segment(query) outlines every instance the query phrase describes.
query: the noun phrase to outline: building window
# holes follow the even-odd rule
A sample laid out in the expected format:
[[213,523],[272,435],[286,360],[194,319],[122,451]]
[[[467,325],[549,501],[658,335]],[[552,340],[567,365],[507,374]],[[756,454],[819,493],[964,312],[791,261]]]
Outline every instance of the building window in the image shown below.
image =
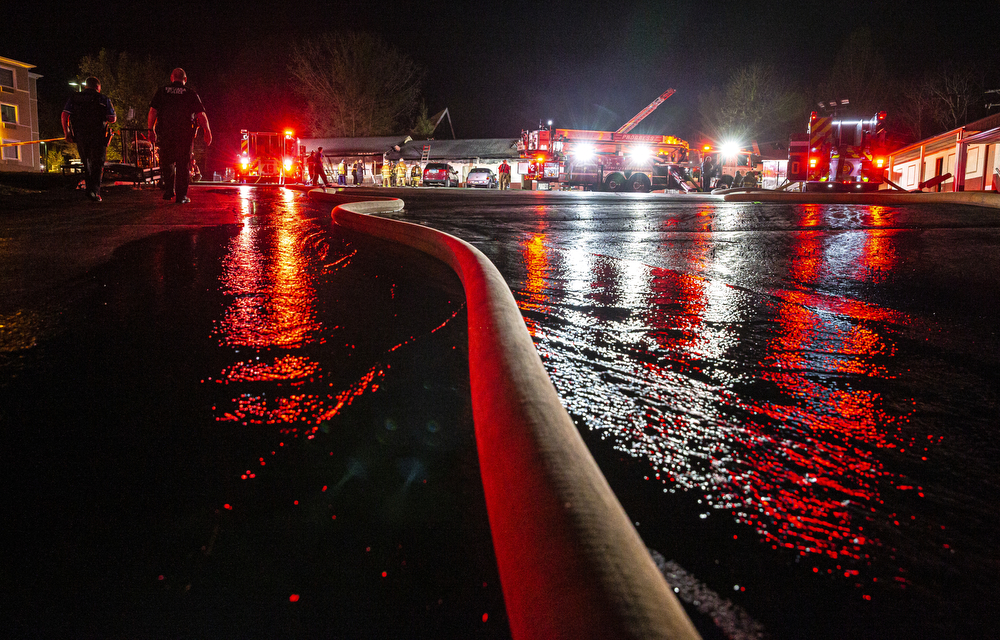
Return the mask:
[[[20,146],[5,146],[1,149],[2,151],[2,160],[20,160],[19,152]],[[3,144],[7,144],[13,142],[8,140],[2,140]]]
[[0,86],[7,87],[14,90],[14,71],[11,69],[0,67]]
[[17,124],[17,109],[15,105],[2,104],[0,107],[0,122],[12,124]]

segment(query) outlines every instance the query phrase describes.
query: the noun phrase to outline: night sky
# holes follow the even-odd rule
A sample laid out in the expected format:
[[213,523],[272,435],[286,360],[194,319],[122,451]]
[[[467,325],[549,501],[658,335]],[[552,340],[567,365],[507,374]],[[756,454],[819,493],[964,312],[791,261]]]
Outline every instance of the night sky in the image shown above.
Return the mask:
[[[698,138],[697,95],[723,83],[734,66],[760,59],[773,65],[806,92],[824,79],[841,44],[855,28],[870,25],[881,54],[895,74],[917,74],[940,61],[974,59],[988,69],[1000,69],[996,37],[1000,21],[1000,2],[868,2],[864,3],[720,2],[504,2],[315,2],[83,3],[7,2],[2,55],[36,65],[42,102],[62,104],[80,58],[106,48],[136,55],[151,54],[188,71],[189,83],[201,92],[216,136],[242,128],[262,130],[296,125],[296,99],[289,89],[282,55],[294,41],[322,31],[345,29],[374,31],[427,69],[423,93],[430,113],[448,107],[458,137],[512,137],[548,118],[563,127],[615,129],[669,87],[678,92],[636,131]],[[230,104],[235,99],[260,108],[232,123]]]

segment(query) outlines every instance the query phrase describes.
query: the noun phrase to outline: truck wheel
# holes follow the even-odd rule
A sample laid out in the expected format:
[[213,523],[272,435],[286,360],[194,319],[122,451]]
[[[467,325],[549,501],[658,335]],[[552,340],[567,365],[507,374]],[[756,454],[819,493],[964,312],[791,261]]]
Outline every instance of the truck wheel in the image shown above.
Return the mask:
[[633,192],[640,193],[647,193],[650,191],[651,185],[649,178],[645,174],[639,173],[634,173],[628,181],[628,189]]
[[623,189],[626,183],[626,180],[623,174],[616,172],[608,176],[605,181],[605,185],[608,191],[619,192]]

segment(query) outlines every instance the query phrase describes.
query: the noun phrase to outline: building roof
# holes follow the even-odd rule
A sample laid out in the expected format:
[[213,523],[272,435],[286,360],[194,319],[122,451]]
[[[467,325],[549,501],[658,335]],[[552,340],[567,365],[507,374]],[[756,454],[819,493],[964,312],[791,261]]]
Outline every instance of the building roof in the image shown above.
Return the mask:
[[424,146],[429,145],[429,160],[447,161],[472,160],[489,160],[514,159],[519,157],[516,138],[492,138],[490,139],[439,140],[413,141],[402,147],[399,153],[392,152],[387,156],[393,160],[401,158],[407,161],[416,161],[421,160]]
[[[974,134],[997,129],[1000,125],[1000,113],[996,113],[951,130],[935,135],[899,148],[891,153],[896,162],[904,162],[920,157],[920,147],[924,147],[924,153],[933,153],[945,148],[952,147],[956,144],[958,132],[964,129],[963,137],[967,138]],[[982,139],[977,142],[990,142],[990,139]]]
[[990,115],[966,125],[965,126],[966,133],[973,132],[979,132],[1000,127],[1000,112]]
[[323,147],[323,155],[329,157],[343,157],[380,156],[392,149],[394,145],[399,145],[407,136],[403,134],[392,136],[345,138],[308,138],[300,139],[299,144],[305,146],[309,153],[319,147]]
[[33,65],[15,60],[8,58],[0,56],[0,63],[14,66],[18,66],[27,69],[32,69],[36,67]]
[[[424,145],[430,145],[428,160],[437,161],[445,161],[503,159],[514,159],[519,157],[516,138],[452,140],[412,140],[404,144],[399,144],[407,137],[403,134],[395,136],[352,138],[317,138],[301,139],[300,144],[310,151],[322,146],[324,157],[344,158],[385,155],[389,160],[419,161],[422,157]],[[399,152],[394,149],[395,145],[401,146]]]

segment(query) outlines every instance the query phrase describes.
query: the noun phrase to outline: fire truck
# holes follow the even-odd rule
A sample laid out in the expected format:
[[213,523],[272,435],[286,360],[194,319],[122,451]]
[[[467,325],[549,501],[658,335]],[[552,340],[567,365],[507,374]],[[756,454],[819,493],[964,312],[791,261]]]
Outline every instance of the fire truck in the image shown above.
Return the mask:
[[843,117],[836,114],[820,116],[816,111],[811,113],[806,134],[793,136],[789,144],[788,180],[804,182],[806,191],[877,191],[885,180],[888,157],[885,125],[886,111],[881,111],[867,119]]
[[300,147],[299,142],[292,131],[286,131],[282,134],[274,132],[251,132],[241,129],[241,150],[235,164],[235,174],[237,182],[246,182],[251,180],[255,182],[272,181],[279,184],[303,181],[304,147]]
[[531,131],[522,131],[518,146],[520,157],[528,162],[526,179],[549,187],[554,184],[583,187],[587,189],[618,191],[647,192],[653,189],[688,188],[678,168],[688,160],[688,143],[674,136],[635,134],[629,132],[675,92],[670,88],[616,131],[553,129],[550,124]]

